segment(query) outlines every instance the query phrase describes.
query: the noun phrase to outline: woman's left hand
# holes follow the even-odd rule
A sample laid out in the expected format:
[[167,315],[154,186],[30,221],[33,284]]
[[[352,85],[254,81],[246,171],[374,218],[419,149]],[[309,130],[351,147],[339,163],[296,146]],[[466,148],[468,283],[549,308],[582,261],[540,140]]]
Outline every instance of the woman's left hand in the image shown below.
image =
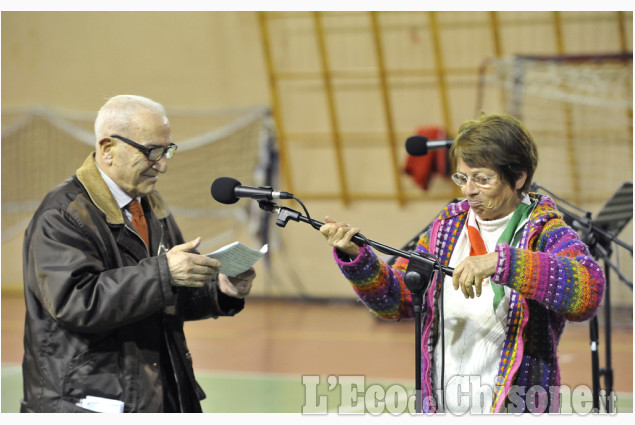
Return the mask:
[[483,280],[490,277],[495,273],[498,260],[498,253],[494,252],[483,255],[471,256],[466,258],[454,269],[452,278],[453,280],[453,286],[456,291],[460,288],[466,298],[474,298],[474,296],[480,297],[482,290],[482,286]]

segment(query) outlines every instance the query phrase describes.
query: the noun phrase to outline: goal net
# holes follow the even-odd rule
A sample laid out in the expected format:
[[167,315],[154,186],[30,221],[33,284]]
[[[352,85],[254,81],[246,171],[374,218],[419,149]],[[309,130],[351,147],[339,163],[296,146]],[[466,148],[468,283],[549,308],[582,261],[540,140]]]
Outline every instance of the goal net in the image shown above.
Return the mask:
[[[205,253],[233,240],[246,229],[251,237],[261,240],[265,213],[249,202],[241,202],[231,205],[220,204],[211,197],[210,186],[217,177],[231,176],[245,185],[255,186],[274,185],[270,180],[275,177],[275,143],[268,108],[253,107],[218,111],[200,111],[168,110],[173,139],[178,146],[177,154],[168,162],[168,173],[160,178],[157,188],[170,207],[186,239],[201,236],[203,240],[199,249]],[[20,284],[22,280],[20,266],[12,274],[10,264],[21,264],[21,242],[24,231],[35,210],[47,192],[74,173],[94,147],[94,114],[36,108],[27,110],[2,111],[2,246],[3,284]]]
[[624,181],[632,181],[633,165],[633,129],[632,124],[633,78],[632,55],[609,55],[567,56],[519,56],[498,58],[486,61],[481,70],[477,108],[486,112],[502,110],[520,119],[534,136],[539,151],[539,163],[534,180],[559,196],[576,204],[605,201]]

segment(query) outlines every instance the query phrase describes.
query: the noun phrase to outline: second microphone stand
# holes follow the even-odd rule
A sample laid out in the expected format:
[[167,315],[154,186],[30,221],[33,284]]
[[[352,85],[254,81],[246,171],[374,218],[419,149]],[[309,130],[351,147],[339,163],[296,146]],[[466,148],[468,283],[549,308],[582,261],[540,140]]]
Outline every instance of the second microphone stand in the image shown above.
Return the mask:
[[[442,266],[438,260],[431,255],[425,256],[417,252],[409,252],[394,248],[366,238],[360,235],[364,242],[378,251],[388,255],[398,256],[409,260],[404,280],[407,288],[411,291],[414,312],[415,330],[415,408],[417,413],[422,413],[421,363],[422,349],[422,322],[422,310],[424,297],[435,275],[435,270],[451,276],[454,269]],[[285,227],[289,220],[307,223],[317,230],[325,223],[310,218],[307,211],[307,216],[303,216],[299,211],[277,205],[269,201],[259,200],[259,207],[265,211],[279,214],[275,224],[281,227]]]
[[[532,183],[532,192],[541,189],[559,201],[558,209],[563,215],[564,220],[577,232],[589,248],[590,252],[596,260],[603,260],[605,277],[604,311],[605,349],[605,357],[606,367],[600,369],[599,348],[599,326],[597,314],[589,320],[592,370],[592,404],[594,413],[599,413],[603,403],[607,413],[616,413],[613,401],[613,379],[611,333],[611,289],[610,274],[611,268],[625,284],[632,290],[633,284],[611,260],[612,249],[610,244],[615,243],[633,254],[633,247],[617,238],[616,233],[603,228],[591,218],[591,213],[587,212],[582,216],[576,214],[564,207],[563,203],[577,210],[581,209],[570,204],[537,183]],[[632,182],[627,182],[620,188],[606,204],[602,212],[606,210],[616,230],[620,231],[632,217]],[[600,377],[604,376],[605,390],[601,392]]]

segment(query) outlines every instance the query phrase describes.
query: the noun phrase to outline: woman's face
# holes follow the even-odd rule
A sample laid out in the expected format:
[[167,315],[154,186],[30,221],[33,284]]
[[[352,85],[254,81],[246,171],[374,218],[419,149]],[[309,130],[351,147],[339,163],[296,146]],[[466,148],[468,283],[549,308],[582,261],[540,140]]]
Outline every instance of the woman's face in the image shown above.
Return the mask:
[[[457,172],[465,183],[460,186],[463,193],[467,199],[471,208],[480,219],[485,220],[493,220],[505,217],[516,209],[520,201],[517,192],[523,185],[526,178],[526,173],[521,177],[513,187],[506,182],[502,180],[494,169],[483,167],[472,168],[466,165],[460,157],[457,162]],[[479,184],[475,183],[475,179]]]

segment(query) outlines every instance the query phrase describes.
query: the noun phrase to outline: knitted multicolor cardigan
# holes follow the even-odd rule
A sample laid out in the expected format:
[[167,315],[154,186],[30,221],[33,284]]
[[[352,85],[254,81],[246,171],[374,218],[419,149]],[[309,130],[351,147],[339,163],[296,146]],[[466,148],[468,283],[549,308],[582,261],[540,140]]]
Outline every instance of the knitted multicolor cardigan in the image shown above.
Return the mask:
[[[592,258],[587,247],[578,237],[577,233],[565,224],[552,199],[543,195],[529,194],[539,202],[531,215],[516,249],[503,242],[495,247],[500,259],[492,280],[511,289],[504,348],[501,354],[492,407],[492,412],[500,412],[508,403],[513,411],[528,410],[524,393],[536,384],[545,391],[537,391],[536,399],[528,400],[534,408],[558,409],[559,399],[560,373],[556,349],[566,321],[582,321],[593,317],[602,300],[605,282],[604,272]],[[404,282],[404,276],[409,261],[400,257],[391,268],[367,246],[362,246],[359,256],[351,261],[334,249],[336,262],[361,300],[379,317],[396,320],[414,317],[411,295]],[[418,242],[416,251],[430,252],[429,247],[434,246],[433,254],[446,266],[466,220],[469,207],[466,200],[448,205]],[[436,403],[433,390],[432,375],[434,368],[433,351],[439,337],[438,327],[439,323],[438,304],[443,279],[438,279],[438,283],[425,295],[422,319],[422,395],[425,411],[434,412]]]

